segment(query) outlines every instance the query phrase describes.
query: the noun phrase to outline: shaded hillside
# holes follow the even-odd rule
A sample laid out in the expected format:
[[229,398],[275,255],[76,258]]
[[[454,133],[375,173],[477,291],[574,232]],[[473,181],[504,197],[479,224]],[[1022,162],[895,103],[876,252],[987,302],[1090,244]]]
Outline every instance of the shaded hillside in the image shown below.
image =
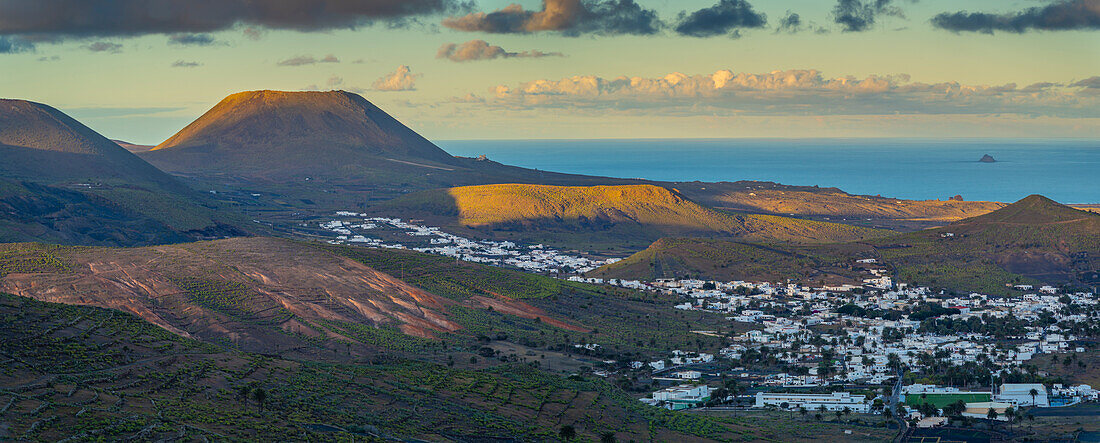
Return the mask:
[[121,140],[111,140],[128,151],[132,153],[136,153],[143,152],[151,150],[155,146],[147,145],[142,145],[128,142]]
[[388,440],[477,441],[508,439],[538,441],[555,439],[561,426],[574,426],[579,438],[593,440],[610,431],[620,440],[702,441],[746,438],[812,440],[817,424],[787,430],[741,420],[715,420],[645,406],[602,379],[554,375],[518,362],[474,370],[383,356],[341,365],[295,361],[238,352],[176,336],[129,314],[113,310],[48,303],[0,293],[0,357],[4,362],[0,374],[0,439],[20,441],[159,440],[360,441]]
[[427,191],[406,196],[379,205],[371,209],[381,213],[405,217],[424,217],[451,226],[470,229],[482,236],[516,239],[532,242],[553,241],[557,244],[574,245],[595,241],[604,244],[648,242],[667,235],[690,235],[813,242],[818,241],[841,241],[868,238],[889,232],[836,224],[761,215],[729,214],[712,210],[688,200],[675,191],[652,185],[573,187],[513,184],[464,187]]
[[0,225],[5,227],[0,238],[8,241],[27,240],[56,241],[75,244],[128,245],[178,241],[243,234],[241,219],[220,208],[213,202],[56,109],[42,104],[19,100],[1,100],[0,105],[0,199]]
[[[1100,284],[1100,215],[1073,209],[1037,195],[1028,197],[989,214],[958,221],[945,227],[852,243],[809,246],[770,244],[761,245],[729,244],[699,240],[673,240],[661,241],[623,261],[597,270],[594,274],[608,277],[637,278],[671,277],[685,275],[729,279],[752,279],[777,271],[815,278],[820,275],[846,275],[841,271],[858,258],[877,258],[883,266],[893,271],[901,281],[951,289],[1006,293],[1006,284],[1033,282],[1089,287]],[[775,264],[773,269],[759,269],[761,262]]]
[[876,225],[899,229],[940,226],[950,222],[987,213],[1005,206],[1005,203],[993,202],[947,200],[907,200],[873,196],[850,194],[835,188],[824,188],[805,186],[789,186],[766,182],[738,182],[708,183],[675,183],[685,194],[699,202],[718,208],[744,212],[805,217],[863,225]]

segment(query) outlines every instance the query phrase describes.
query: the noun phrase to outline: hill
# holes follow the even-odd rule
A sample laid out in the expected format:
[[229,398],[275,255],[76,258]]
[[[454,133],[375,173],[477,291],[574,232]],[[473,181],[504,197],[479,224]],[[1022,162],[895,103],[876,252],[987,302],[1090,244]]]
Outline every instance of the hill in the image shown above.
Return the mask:
[[[596,340],[615,345],[623,352],[655,352],[687,346],[701,346],[691,330],[704,325],[717,330],[729,324],[719,316],[684,320],[666,308],[673,300],[625,291],[611,292],[597,287],[419,253],[314,244],[274,238],[255,237],[137,248],[68,247],[25,243],[0,245],[0,291],[52,302],[98,306],[129,312],[179,335],[259,353],[317,360],[345,360],[389,351],[406,357],[444,362],[450,357],[468,361],[470,355],[455,354],[445,343],[477,350],[480,336],[497,337],[545,352],[572,349],[572,343]],[[639,331],[640,314],[663,327]],[[717,352],[722,339],[706,340],[707,348]],[[565,358],[567,367],[579,367],[581,363]]]
[[858,275],[850,266],[856,258],[875,258],[901,281],[948,289],[998,294],[1011,292],[1005,285],[1019,283],[1042,283],[1089,287],[1100,284],[1100,215],[1074,209],[1035,194],[991,213],[961,220],[944,227],[857,242],[817,245],[799,245],[724,243],[700,240],[663,240],[625,260],[594,271],[594,275],[622,278],[649,278],[689,275],[707,278],[738,279],[768,278],[773,273],[799,275],[805,278],[828,280],[828,276],[858,283]]
[[77,244],[127,245],[177,241],[245,233],[240,228],[241,220],[222,210],[215,203],[58,110],[43,104],[20,100],[1,100],[0,105],[0,173],[0,207],[7,210],[0,212],[0,240],[9,241],[41,240]]
[[814,186],[792,186],[766,182],[732,182],[712,183],[687,182],[674,184],[684,193],[695,200],[712,207],[742,212],[792,216],[869,226],[878,226],[901,230],[942,226],[947,223],[987,213],[1003,207],[1005,203],[993,202],[948,200],[907,200],[865,195],[851,194],[835,188],[822,188]]
[[666,235],[690,235],[811,242],[848,240],[868,238],[887,232],[844,225],[763,215],[728,214],[707,208],[687,199],[674,190],[652,185],[592,186],[588,187],[515,184],[499,184],[432,190],[408,195],[376,206],[372,210],[396,216],[427,218],[447,226],[477,231],[480,236],[523,240],[529,242],[554,241],[558,244],[575,245],[593,241],[609,245],[651,241]]
[[809,441],[823,432],[840,435],[840,425],[763,423],[742,419],[714,419],[645,406],[602,378],[556,375],[522,363],[503,363],[490,367],[470,368],[381,356],[340,364],[299,361],[236,351],[174,335],[127,313],[106,309],[48,303],[0,292],[0,358],[5,359],[0,372],[0,439],[20,441],[156,440],[367,441],[404,440],[441,441],[555,440],[561,426],[573,426],[579,439],[594,440],[609,432],[620,440],[702,441],[746,439]]

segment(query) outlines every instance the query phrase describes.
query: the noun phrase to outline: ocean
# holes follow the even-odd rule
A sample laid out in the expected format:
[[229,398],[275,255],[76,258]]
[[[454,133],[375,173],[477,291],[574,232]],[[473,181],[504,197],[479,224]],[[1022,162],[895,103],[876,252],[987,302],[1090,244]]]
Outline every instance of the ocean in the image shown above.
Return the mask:
[[[452,154],[463,156],[485,155],[491,160],[507,164],[558,172],[667,181],[727,181],[750,180],[770,181],[791,185],[814,185],[839,188],[851,193],[910,199],[944,199],[960,194],[965,200],[1014,201],[1032,194],[1040,194],[1064,203],[1100,203],[1100,140],[1048,140],[984,139],[980,140],[880,139],[651,139],[625,140],[601,139],[597,140],[484,140],[441,141],[437,144]],[[993,155],[997,163],[982,163],[978,161],[985,154]]]

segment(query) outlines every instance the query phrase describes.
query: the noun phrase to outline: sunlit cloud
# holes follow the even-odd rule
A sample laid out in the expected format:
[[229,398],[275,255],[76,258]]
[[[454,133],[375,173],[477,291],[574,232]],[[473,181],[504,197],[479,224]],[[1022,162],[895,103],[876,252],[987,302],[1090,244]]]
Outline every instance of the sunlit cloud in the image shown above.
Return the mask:
[[396,71],[380,78],[373,83],[373,89],[380,91],[410,91],[415,90],[415,84],[417,80],[421,75],[419,74],[412,74],[410,67],[406,65],[398,66]]
[[616,110],[642,114],[709,115],[716,113],[747,115],[865,115],[888,114],[1012,114],[1069,117],[1100,117],[1100,97],[1087,92],[1100,84],[1100,80],[1088,79],[1071,84],[1044,83],[1020,88],[1015,84],[993,85],[969,85],[956,82],[929,83],[915,82],[906,74],[833,77],[828,77],[816,70],[789,70],[755,74],[721,70],[709,75],[689,75],[674,73],[661,77],[620,77],[608,79],[597,76],[576,76],[557,80],[543,79],[526,82],[514,86],[500,85],[491,89],[485,106],[519,109],[564,108],[580,111]]
[[471,40],[461,44],[448,43],[440,47],[437,53],[437,58],[459,62],[483,60],[490,60],[500,58],[529,58],[560,57],[565,55],[559,52],[545,52],[533,50],[518,52],[510,52],[499,46],[489,44],[483,40]]

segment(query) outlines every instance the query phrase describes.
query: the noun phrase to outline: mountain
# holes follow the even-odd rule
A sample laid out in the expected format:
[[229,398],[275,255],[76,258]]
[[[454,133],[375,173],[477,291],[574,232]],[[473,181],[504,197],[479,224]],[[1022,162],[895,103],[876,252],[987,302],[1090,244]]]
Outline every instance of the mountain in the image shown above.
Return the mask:
[[372,210],[395,216],[425,218],[445,226],[477,231],[480,235],[540,242],[550,237],[566,245],[596,241],[603,243],[650,241],[669,235],[692,235],[797,241],[842,241],[868,238],[890,232],[837,224],[764,215],[730,214],[712,210],[689,200],[676,191],[653,185],[577,186],[559,186],[516,184],[497,184],[426,191],[405,196],[376,206]]
[[772,278],[772,274],[792,274],[805,278],[858,283],[861,277],[851,266],[857,258],[876,258],[883,267],[891,270],[900,281],[942,288],[1000,294],[1012,293],[1006,284],[1027,283],[1062,284],[1079,287],[1100,285],[1100,214],[1077,210],[1037,195],[1033,195],[990,213],[957,221],[944,227],[854,242],[816,245],[798,245],[767,243],[724,243],[700,239],[665,239],[622,261],[594,271],[593,275],[614,278],[651,278],[689,275],[707,278],[737,279]]
[[43,104],[20,100],[0,100],[0,171],[0,241],[22,241],[35,240],[75,244],[130,245],[182,241],[243,233],[241,220],[200,194],[58,110]]
[[412,164],[430,170],[447,170],[455,159],[359,95],[343,91],[311,92],[251,91],[230,95],[185,128],[144,155],[147,160],[169,172],[187,174],[228,174],[267,179],[344,177],[355,176],[360,169]]
[[145,152],[150,150],[155,146],[147,145],[142,145],[128,142],[121,140],[111,140],[128,151],[134,153]]

